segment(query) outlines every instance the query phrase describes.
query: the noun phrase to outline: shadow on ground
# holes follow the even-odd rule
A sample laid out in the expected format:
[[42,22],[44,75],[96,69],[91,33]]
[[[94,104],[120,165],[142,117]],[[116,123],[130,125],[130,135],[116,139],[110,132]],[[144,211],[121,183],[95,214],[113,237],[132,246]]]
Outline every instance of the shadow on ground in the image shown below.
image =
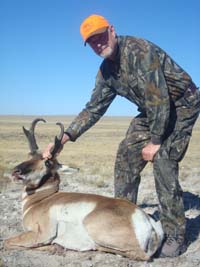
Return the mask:
[[[200,233],[200,215],[195,216],[194,214],[192,217],[188,218],[186,218],[186,237],[187,241],[189,244],[195,242],[193,241],[197,240]],[[192,210],[192,209],[195,210],[200,211],[200,198],[199,196],[189,192],[185,192],[184,191],[183,196],[185,211]]]
[[[200,209],[200,199],[199,195],[196,195],[190,192],[184,192],[183,195],[184,206],[185,212],[190,211],[191,211],[189,218],[186,218],[186,239],[188,244],[190,244],[197,240],[199,236],[200,232],[200,217],[199,213]],[[143,204],[139,206],[144,209],[144,208],[158,208],[158,204]],[[150,215],[157,221],[158,219],[159,221],[159,213],[158,209],[155,210],[153,214]]]
[[190,192],[185,192],[184,191],[183,196],[185,211],[192,209],[200,210],[200,199],[199,195],[196,195]]

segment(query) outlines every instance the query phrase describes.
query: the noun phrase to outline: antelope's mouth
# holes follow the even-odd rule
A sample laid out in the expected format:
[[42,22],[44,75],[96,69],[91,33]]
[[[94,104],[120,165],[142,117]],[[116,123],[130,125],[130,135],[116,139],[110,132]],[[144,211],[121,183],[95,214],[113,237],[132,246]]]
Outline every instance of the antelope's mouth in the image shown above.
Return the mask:
[[25,180],[25,176],[20,173],[20,171],[13,171],[12,173],[12,177],[14,181],[19,181],[20,180],[24,181]]

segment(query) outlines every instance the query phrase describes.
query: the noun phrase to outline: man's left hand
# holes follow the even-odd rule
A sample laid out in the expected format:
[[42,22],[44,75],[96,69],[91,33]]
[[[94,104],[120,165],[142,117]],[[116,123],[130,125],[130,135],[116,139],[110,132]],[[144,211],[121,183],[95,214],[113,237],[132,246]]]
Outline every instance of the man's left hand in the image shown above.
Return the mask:
[[149,161],[153,161],[154,157],[160,148],[160,145],[157,145],[150,143],[146,145],[142,150],[142,156],[144,160]]

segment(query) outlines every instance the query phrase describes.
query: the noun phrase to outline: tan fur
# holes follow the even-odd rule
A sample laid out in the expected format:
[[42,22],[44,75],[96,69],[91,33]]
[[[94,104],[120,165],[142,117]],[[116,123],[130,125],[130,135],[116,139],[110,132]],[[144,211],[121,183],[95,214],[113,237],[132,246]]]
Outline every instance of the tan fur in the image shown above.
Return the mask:
[[[49,211],[52,206],[64,206],[70,203],[78,203],[82,202],[95,203],[95,209],[84,218],[83,223],[89,235],[94,241],[96,245],[96,249],[99,250],[118,254],[135,259],[148,260],[149,256],[140,248],[131,221],[131,216],[138,207],[135,205],[125,200],[112,198],[91,194],[73,193],[57,192],[58,183],[50,179],[52,183],[50,187],[49,182],[44,185],[44,191],[39,188],[38,193],[36,189],[32,195],[30,195],[23,193],[23,202],[26,201],[23,210],[24,215],[23,222],[25,232],[15,237],[12,237],[4,242],[5,248],[14,249],[21,249],[41,247],[52,243],[53,240],[56,236],[56,225],[52,224],[49,217]],[[44,249],[48,249],[45,246]]]

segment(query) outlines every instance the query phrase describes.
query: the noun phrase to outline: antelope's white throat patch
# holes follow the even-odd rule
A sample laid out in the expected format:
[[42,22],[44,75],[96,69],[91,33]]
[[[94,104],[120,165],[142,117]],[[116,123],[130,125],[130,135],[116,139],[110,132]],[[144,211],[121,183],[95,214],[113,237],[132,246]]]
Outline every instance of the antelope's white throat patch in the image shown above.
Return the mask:
[[64,247],[69,249],[78,250],[82,251],[95,249],[95,244],[91,237],[89,236],[83,223],[84,218],[92,211],[93,211],[97,203],[89,202],[78,202],[76,203],[72,203],[54,206],[50,210],[50,218],[53,224],[57,223],[57,237],[53,241],[53,243],[56,243]]

